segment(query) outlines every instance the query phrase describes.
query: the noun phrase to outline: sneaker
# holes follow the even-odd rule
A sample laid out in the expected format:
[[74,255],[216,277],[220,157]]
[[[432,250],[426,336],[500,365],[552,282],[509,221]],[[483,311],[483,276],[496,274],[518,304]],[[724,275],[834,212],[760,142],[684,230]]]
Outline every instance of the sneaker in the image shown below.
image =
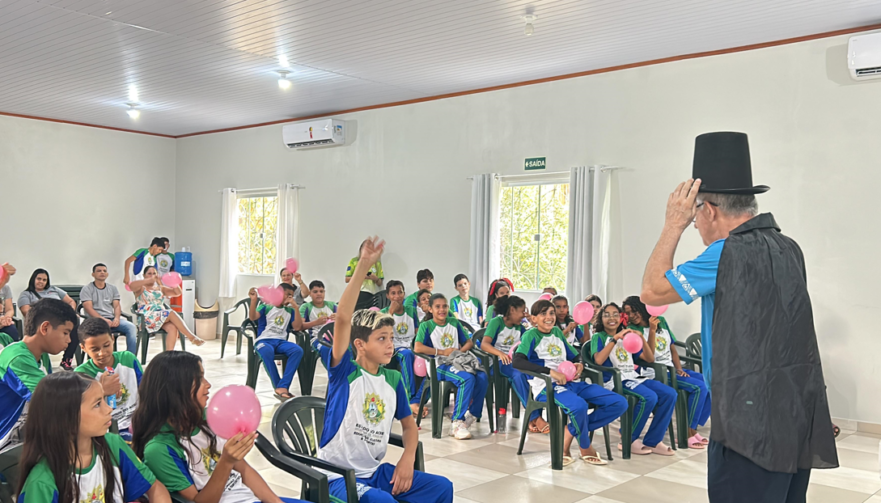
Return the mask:
[[463,421],[459,421],[455,420],[453,422],[452,420],[451,431],[451,436],[455,436],[460,427],[460,423]]
[[477,419],[469,412],[466,412],[465,416],[463,417],[465,418],[463,422],[466,429],[471,427]]
[[472,438],[472,434],[465,425],[465,421],[457,421],[458,425],[459,425],[458,429],[454,432],[454,437],[459,440],[463,440]]
[[63,370],[69,371],[73,370],[72,362],[71,359],[62,359],[60,366],[61,366]]

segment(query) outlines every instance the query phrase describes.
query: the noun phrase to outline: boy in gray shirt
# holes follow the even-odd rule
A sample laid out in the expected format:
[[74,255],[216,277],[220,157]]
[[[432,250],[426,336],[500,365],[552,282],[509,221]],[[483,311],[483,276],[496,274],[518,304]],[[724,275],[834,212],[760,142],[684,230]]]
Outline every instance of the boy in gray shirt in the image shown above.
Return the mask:
[[100,263],[93,266],[92,271],[93,282],[86,285],[81,290],[80,297],[83,307],[88,316],[104,318],[110,326],[112,333],[120,333],[124,335],[126,340],[126,350],[137,355],[136,326],[127,320],[121,317],[120,296],[117,288],[113,285],[105,283],[108,276],[106,265]]

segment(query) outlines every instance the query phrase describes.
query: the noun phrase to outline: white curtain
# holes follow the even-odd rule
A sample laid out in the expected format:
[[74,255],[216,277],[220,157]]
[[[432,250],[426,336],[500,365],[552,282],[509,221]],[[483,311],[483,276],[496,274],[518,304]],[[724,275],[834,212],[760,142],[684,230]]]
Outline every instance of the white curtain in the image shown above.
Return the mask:
[[611,200],[614,171],[597,167],[573,167],[570,174],[570,201],[567,285],[566,292],[572,304],[577,303],[590,294],[597,294],[606,302],[609,297],[609,253],[611,241]]
[[495,173],[474,175],[472,185],[471,218],[470,253],[469,258],[469,277],[471,284],[471,295],[480,298],[488,289],[491,281],[498,278],[500,266],[499,261],[499,212],[498,203],[500,188],[500,183]]
[[277,234],[277,270],[281,270],[285,265],[287,258],[299,258],[299,187],[291,184],[283,184],[278,186],[278,211]]
[[235,189],[227,188],[222,190],[222,221],[220,251],[219,292],[218,296],[222,299],[234,298],[236,294],[237,260],[238,222],[238,208],[237,195]]

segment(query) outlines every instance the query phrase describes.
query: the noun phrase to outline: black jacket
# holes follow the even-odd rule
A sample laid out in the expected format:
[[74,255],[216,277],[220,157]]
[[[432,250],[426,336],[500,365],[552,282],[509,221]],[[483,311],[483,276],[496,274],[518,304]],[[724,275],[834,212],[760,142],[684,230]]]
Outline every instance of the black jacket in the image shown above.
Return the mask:
[[739,453],[767,471],[795,473],[797,469],[838,467],[838,461],[807,285],[803,254],[794,240],[782,235],[772,215],[768,213],[756,216],[730,233],[722,250],[717,278],[712,336],[712,439]]

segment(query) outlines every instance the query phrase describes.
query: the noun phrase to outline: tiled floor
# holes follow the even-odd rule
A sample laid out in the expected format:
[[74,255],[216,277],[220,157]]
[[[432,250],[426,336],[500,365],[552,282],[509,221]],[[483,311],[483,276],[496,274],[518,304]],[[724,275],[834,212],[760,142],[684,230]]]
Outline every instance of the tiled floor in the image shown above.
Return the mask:
[[[698,450],[677,450],[674,457],[635,456],[630,460],[622,460],[616,448],[618,438],[616,432],[612,434],[613,461],[603,467],[593,467],[579,461],[559,471],[551,471],[548,435],[529,435],[522,456],[517,455],[520,421],[512,418],[509,414],[505,432],[491,435],[485,422],[474,426],[475,439],[459,442],[447,436],[438,440],[431,438],[430,418],[425,419],[419,436],[424,448],[427,471],[444,475],[454,482],[457,503],[533,502],[584,503],[706,502],[706,452]],[[838,439],[841,468],[833,470],[813,470],[807,501],[814,503],[851,503],[864,502],[881,503],[881,483],[878,454],[881,437],[844,430]],[[187,347],[202,356],[207,377],[216,389],[228,384],[243,384],[246,376],[246,358],[244,354],[235,357],[234,339],[228,342],[225,359],[219,360],[220,344],[216,339],[198,348]],[[280,495],[296,497],[299,493],[299,481],[268,464],[255,449],[247,458]],[[263,406],[263,421],[259,430],[271,437],[270,422],[278,404],[265,372],[261,370],[256,392]],[[318,369],[312,395],[325,396],[327,377],[323,368]],[[402,450],[390,446],[386,460],[395,464]],[[598,430],[595,443],[605,459],[605,450],[602,432]],[[151,355],[159,348],[159,344],[151,344]],[[299,395],[296,377],[293,393]],[[449,430],[449,418],[445,422],[445,435]]]

